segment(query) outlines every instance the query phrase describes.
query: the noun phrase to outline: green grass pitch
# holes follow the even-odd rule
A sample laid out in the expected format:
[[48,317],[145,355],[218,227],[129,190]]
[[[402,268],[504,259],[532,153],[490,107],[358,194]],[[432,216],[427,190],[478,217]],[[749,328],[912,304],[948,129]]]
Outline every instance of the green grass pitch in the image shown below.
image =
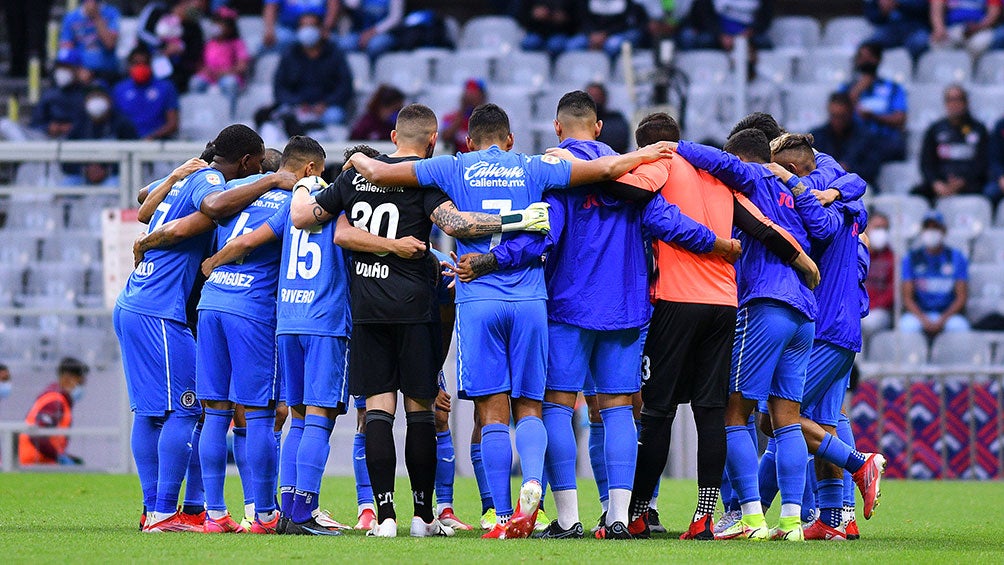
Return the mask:
[[[553,561],[573,563],[639,563],[668,562],[741,564],[802,563],[995,563],[1004,562],[1004,538],[997,519],[1004,505],[1004,482],[884,482],[882,504],[871,521],[859,520],[863,540],[851,542],[685,542],[675,539],[690,518],[696,494],[693,481],[663,481],[659,504],[663,522],[673,533],[661,539],[618,542],[589,539],[580,541],[478,540],[479,532],[461,532],[453,539],[408,539],[407,520],[400,520],[399,539],[368,539],[356,531],[334,539],[275,536],[174,534],[147,535],[137,532],[140,492],[136,476],[77,474],[0,474],[0,555],[5,563],[115,563],[119,562],[229,564],[258,563],[499,563]],[[325,478],[321,500],[336,518],[346,523],[355,517],[355,490],[350,477]],[[457,480],[457,515],[474,523],[480,508],[473,478]],[[580,482],[581,515],[588,529],[599,515],[594,486],[585,479]],[[238,479],[232,476],[227,483],[228,502],[237,515],[241,510]],[[405,480],[398,478],[399,515],[411,516]]]

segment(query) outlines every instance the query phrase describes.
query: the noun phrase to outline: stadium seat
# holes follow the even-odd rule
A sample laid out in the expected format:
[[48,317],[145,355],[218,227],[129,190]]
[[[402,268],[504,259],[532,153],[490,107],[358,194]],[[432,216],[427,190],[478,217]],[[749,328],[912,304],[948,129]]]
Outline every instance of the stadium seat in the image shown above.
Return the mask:
[[466,23],[462,29],[458,47],[466,49],[489,49],[497,52],[501,55],[503,51],[518,49],[524,35],[524,31],[515,19],[502,16],[483,16],[473,18]]
[[824,121],[827,101],[833,87],[826,84],[798,84],[785,89],[783,101],[784,113],[784,118],[782,122],[789,131],[807,131]]
[[1004,265],[1004,234],[1004,228],[996,227],[986,229],[974,240],[971,261],[974,264],[999,265]]
[[[649,50],[639,50],[632,53],[631,60],[631,67],[633,71],[635,82],[649,82],[651,74],[656,70],[655,54]],[[621,55],[615,58],[613,82],[618,83],[626,83],[624,59]]]
[[611,72],[609,59],[604,53],[592,51],[576,51],[574,52],[566,52],[559,56],[555,62],[552,79],[553,83],[575,84],[577,88],[584,88],[589,82],[596,81],[605,83],[609,82]]
[[71,355],[90,365],[105,366],[117,360],[119,356],[119,348],[114,335],[109,329],[87,328],[77,327],[73,328],[65,328],[56,335],[54,350],[57,358]]
[[971,256],[971,245],[972,239],[967,233],[958,231],[950,231],[947,232],[944,240],[944,244],[949,247],[959,250],[968,261]]
[[232,122],[231,113],[231,100],[222,95],[213,93],[197,94],[190,93],[181,96],[179,100],[179,134],[182,139],[199,141],[214,138],[218,132]]
[[783,48],[792,48],[799,49],[813,47],[820,43],[821,31],[821,26],[818,19],[808,16],[782,16],[774,19],[767,33],[769,37],[775,46],[783,46]]
[[942,198],[937,202],[936,209],[944,215],[947,226],[950,232],[957,232],[965,235],[972,240],[991,224],[991,215],[992,211],[988,201],[983,195],[956,195]]
[[371,66],[369,57],[364,53],[356,52],[346,53],[346,58],[352,73],[355,88],[358,89],[367,85],[371,82]]
[[976,82],[983,84],[994,85],[999,85],[1004,84],[1004,51],[997,50],[984,53],[977,62],[975,78]]
[[720,85],[732,80],[731,75],[731,66],[728,56],[721,51],[713,50],[697,50],[681,52],[677,55],[673,64],[688,77],[691,85]]
[[582,87],[572,84],[553,84],[546,88],[536,97],[534,105],[533,119],[538,122],[545,124],[550,123],[554,118],[558,102],[565,93]]
[[262,17],[258,16],[239,16],[237,22],[237,27],[240,37],[244,42],[247,48],[249,54],[253,57],[258,53],[262,46],[262,38],[264,34],[264,23]]
[[867,361],[875,363],[885,363],[899,365],[916,366],[926,364],[928,355],[928,348],[927,341],[924,335],[919,333],[905,333],[892,330],[877,332],[870,340],[867,350],[868,354]]
[[26,295],[58,297],[68,296],[71,298],[84,293],[86,286],[86,267],[82,266],[63,263],[39,263],[29,266],[26,278],[25,291]]
[[904,251],[906,242],[914,237],[919,233],[923,216],[929,209],[929,205],[926,199],[913,195],[887,194],[881,194],[871,198],[871,205],[874,209],[882,212],[889,218],[893,244],[895,251]]
[[80,230],[89,231],[92,233],[99,233],[101,228],[101,223],[102,211],[106,208],[118,208],[119,206],[117,197],[92,196],[75,202],[69,207],[69,212],[67,228],[71,230]]
[[252,123],[256,111],[261,108],[271,106],[274,102],[273,86],[271,82],[260,84],[249,84],[245,90],[238,97],[235,109],[234,120],[243,123]]
[[532,88],[523,86],[494,84],[489,87],[488,94],[488,99],[506,110],[514,129],[532,121],[532,112],[533,108],[530,102],[533,98],[534,92]]
[[134,17],[121,17],[119,20],[119,37],[116,46],[116,57],[120,60],[125,60],[130,52],[137,44],[138,20]]
[[967,85],[970,111],[974,117],[988,128],[992,128],[997,121],[1004,116],[1004,106],[1002,102],[1004,98],[1004,84],[990,85],[975,85]]
[[1004,264],[998,263],[996,264],[973,264],[969,266],[968,298],[966,308],[967,317],[974,323],[990,313],[1004,313]]
[[911,132],[916,132],[921,136],[929,125],[945,115],[943,99],[943,84],[912,84],[908,89],[907,129]]
[[46,234],[62,229],[64,224],[63,215],[63,209],[54,205],[50,202],[11,202],[7,210],[7,217],[3,230],[25,233],[33,233]]
[[873,34],[873,28],[864,17],[852,16],[850,17],[837,17],[827,21],[821,40],[822,45],[842,47],[849,49],[854,49]]
[[18,363],[28,363],[40,361],[42,357],[41,353],[48,340],[47,333],[36,328],[14,327],[8,327],[3,330],[3,339],[0,339],[0,356],[5,362]]
[[513,51],[499,57],[496,61],[495,70],[496,83],[516,85],[523,85],[539,89],[543,85],[548,82],[551,72],[550,58],[544,53],[540,52]]
[[483,80],[487,82],[491,82],[491,69],[492,61],[489,56],[482,54],[475,55],[458,52],[435,62],[434,82],[441,85],[462,85],[469,79],[474,78]]
[[884,51],[878,71],[878,75],[885,78],[890,79],[902,85],[908,84],[913,81],[913,60],[908,51],[904,48],[896,48]]
[[962,50],[932,50],[923,54],[918,61],[914,81],[922,83],[932,83],[942,85],[946,85],[950,83],[962,83],[969,80],[972,72],[972,62],[968,53]]
[[833,85],[838,85],[849,81],[851,77],[853,51],[840,47],[816,47],[807,52],[805,56],[799,60],[797,65],[798,71],[796,77],[800,82],[813,83],[829,83]]
[[0,265],[22,268],[37,260],[39,256],[39,239],[37,235],[33,234],[24,234],[15,232],[6,232],[0,239]]
[[47,237],[42,242],[41,260],[45,262],[64,262],[71,264],[83,265],[88,266],[101,260],[101,240],[99,236],[93,235],[89,232],[64,232],[64,233]]
[[23,293],[25,268],[21,265],[12,264],[0,256],[0,296],[2,296],[5,304],[9,305],[12,297]]
[[757,54],[757,60],[756,71],[759,76],[778,84],[782,84],[793,77],[794,64],[797,58],[794,54],[780,50],[771,50],[759,51]]
[[418,61],[409,53],[401,52],[387,53],[377,60],[374,70],[373,81],[378,84],[390,84],[396,86],[407,94],[413,95],[419,92],[430,80],[431,69],[428,60],[423,59]]
[[416,97],[416,102],[426,105],[434,111],[438,119],[442,122],[443,117],[447,114],[457,110],[461,96],[462,86],[458,85],[438,85],[434,87],[426,89]]
[[967,365],[982,366],[989,365],[991,358],[990,342],[985,334],[978,332],[945,332],[936,337],[931,348],[931,363],[937,365]]
[[911,190],[921,182],[922,178],[919,169],[919,164],[915,161],[906,161],[902,162],[891,162],[887,163],[882,166],[876,183],[879,192],[883,194],[909,194]]
[[281,55],[277,53],[268,53],[262,55],[255,59],[253,76],[251,84],[272,84],[274,79],[275,73],[278,67]]

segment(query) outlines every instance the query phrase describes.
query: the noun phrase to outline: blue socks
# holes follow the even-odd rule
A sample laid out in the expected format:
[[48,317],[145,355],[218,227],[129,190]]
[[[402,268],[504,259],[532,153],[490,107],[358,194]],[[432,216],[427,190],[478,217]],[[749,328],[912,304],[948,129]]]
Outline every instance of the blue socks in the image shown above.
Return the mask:
[[191,442],[195,426],[200,416],[194,414],[182,415],[175,413],[170,413],[163,425],[158,443],[158,468],[156,512],[160,513],[173,514],[177,512],[178,500],[181,485],[189,466],[189,462],[191,455]]
[[557,491],[571,490],[576,488],[576,475],[575,470],[577,449],[572,421],[574,409],[560,404],[544,401],[543,406],[543,423],[546,429],[547,439],[547,449],[545,455],[545,463],[552,490]]
[[843,479],[823,479],[818,482],[818,498],[820,510],[820,514],[819,519],[829,526],[835,528],[839,527],[842,520],[843,498]]
[[609,490],[615,489],[632,490],[637,458],[637,431],[634,424],[633,407],[628,405],[608,408],[600,410],[605,430],[604,449],[605,462],[607,473]]
[[766,449],[760,460],[758,470],[758,483],[759,487],[761,504],[765,510],[771,506],[778,492],[778,485],[776,459],[776,442],[775,438],[769,438]]
[[283,514],[288,517],[292,511],[293,500],[297,477],[297,454],[304,430],[304,420],[291,417],[290,429],[282,446],[279,465],[280,469],[280,507]]
[[778,484],[782,505],[795,504],[800,506],[804,491],[805,483],[805,472],[808,455],[806,443],[799,423],[773,430],[776,443],[776,453]]
[[[855,440],[849,419],[845,414],[841,413],[837,426],[837,436],[846,444],[853,447],[855,446]],[[855,505],[855,487],[850,473],[845,471],[844,476],[844,505],[853,509]]]
[[482,454],[485,474],[497,515],[501,519],[506,519],[513,514],[511,493],[510,472],[512,464],[512,448],[509,425],[498,423],[482,426]]
[[604,456],[604,443],[605,439],[604,426],[602,422],[591,422],[590,426],[588,442],[588,448],[592,470],[599,494],[599,500],[603,503],[608,500],[609,495],[607,471]]
[[201,466],[199,460],[199,446],[203,424],[200,420],[196,425],[193,432],[191,442],[191,452],[185,482],[185,496],[183,502],[183,512],[190,514],[196,514],[200,513],[204,510],[205,502],[205,495],[202,480]]
[[538,481],[543,487],[543,474],[544,458],[547,447],[547,431],[544,426],[542,419],[535,416],[526,416],[518,421],[515,427],[515,445],[520,458],[523,484],[530,481]]
[[[726,426],[727,453],[726,468],[733,488],[736,492],[740,505],[760,500],[757,478],[757,451],[746,426]],[[800,475],[802,467],[799,463]]]
[[858,471],[864,464],[866,460],[863,454],[838,438],[830,434],[826,434],[816,454],[818,456],[827,461],[852,473]]
[[809,455],[805,471],[805,482],[801,505],[801,518],[802,522],[810,522],[815,519],[815,511],[817,508],[817,499],[816,495],[817,481],[815,467],[814,456]]
[[226,437],[233,415],[233,410],[221,410],[206,408],[205,413],[205,420],[201,437],[199,453],[207,506],[207,510],[218,511],[226,511],[223,491],[227,461],[227,452]]
[[489,485],[483,464],[482,455],[481,443],[471,443],[470,448],[470,457],[479,491],[482,505],[482,515],[494,506]]
[[334,421],[319,415],[309,414],[305,417],[303,435],[298,448],[296,470],[297,474],[296,487],[292,511],[290,517],[295,522],[302,523],[311,519],[314,503],[317,499],[323,474],[330,449],[329,439],[334,426]]
[[723,473],[722,481],[720,490],[723,506],[726,512],[740,510],[740,504],[736,493],[733,489],[726,469]]
[[131,438],[131,447],[138,473],[143,495],[143,506],[150,512],[154,511],[157,497],[158,471],[158,446],[162,427],[164,423],[164,418],[137,415],[134,420]]
[[455,452],[450,429],[436,433],[437,443],[437,462],[435,482],[435,497],[437,505],[447,505],[452,506],[455,469]]
[[233,452],[235,461],[241,481],[244,505],[252,504],[254,500],[253,489],[252,469],[248,466],[247,453],[247,427],[233,427]]
[[353,445],[353,469],[355,478],[357,494],[357,505],[369,504],[373,504],[374,500],[366,460],[365,440],[366,438],[365,434],[357,432],[354,436]]
[[274,433],[275,409],[266,410],[250,410],[246,411],[247,433],[247,463],[253,469],[258,470],[252,472],[252,480],[255,509],[260,518],[276,510],[276,478],[273,473],[276,467],[276,457]]

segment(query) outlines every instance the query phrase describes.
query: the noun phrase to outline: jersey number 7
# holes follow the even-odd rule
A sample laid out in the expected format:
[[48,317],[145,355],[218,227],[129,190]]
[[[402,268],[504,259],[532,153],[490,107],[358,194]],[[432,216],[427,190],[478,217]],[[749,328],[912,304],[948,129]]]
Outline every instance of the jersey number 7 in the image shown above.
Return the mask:
[[[494,211],[501,215],[509,214],[512,210],[512,200],[508,199],[484,199],[481,204],[482,209],[487,212]],[[497,246],[501,243],[502,235],[501,233],[497,233],[492,236],[489,249],[495,248]]]

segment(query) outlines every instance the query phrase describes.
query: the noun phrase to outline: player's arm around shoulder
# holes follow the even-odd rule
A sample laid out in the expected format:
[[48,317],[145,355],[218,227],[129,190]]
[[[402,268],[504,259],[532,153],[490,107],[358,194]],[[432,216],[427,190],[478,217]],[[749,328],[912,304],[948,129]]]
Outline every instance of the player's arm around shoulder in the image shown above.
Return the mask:
[[590,161],[572,161],[569,186],[573,186],[616,179],[642,164],[665,158],[672,158],[674,151],[672,143],[661,141],[626,154],[615,156],[606,156]]
[[416,161],[406,161],[395,163],[387,163],[367,156],[359,152],[350,156],[342,170],[354,168],[358,173],[375,185],[382,186],[421,187],[416,172]]
[[145,253],[151,249],[171,247],[189,238],[205,233],[216,226],[215,221],[201,212],[194,212],[187,216],[166,222],[154,231],[140,236],[134,243],[133,251],[136,265],[141,262]]
[[[290,207],[290,214],[294,227],[301,229],[307,229],[331,220],[340,212],[341,205],[338,196],[337,180],[330,185],[316,177],[308,177],[297,182],[293,189]],[[322,189],[313,195],[311,190],[319,185]]]
[[264,176],[252,182],[228,189],[211,192],[202,199],[199,208],[204,214],[215,220],[219,220],[233,215],[241,211],[266,192],[275,188],[290,190],[298,180],[293,173],[286,171],[278,171]]
[[279,239],[269,224],[263,224],[251,232],[234,238],[228,242],[216,253],[205,260],[201,266],[202,273],[208,277],[213,270],[220,266],[240,261],[256,248]]
[[386,238],[373,234],[368,231],[353,226],[344,214],[337,219],[334,237],[335,244],[349,251],[372,253],[391,253],[405,259],[419,259],[426,253],[426,243],[412,236],[395,239]]
[[149,224],[157,208],[163,201],[169,193],[174,184],[182,180],[200,169],[208,167],[208,163],[198,158],[193,158],[177,168],[167,177],[154,187],[147,186],[139,192],[138,199],[140,206],[138,213],[138,221],[144,224]]

